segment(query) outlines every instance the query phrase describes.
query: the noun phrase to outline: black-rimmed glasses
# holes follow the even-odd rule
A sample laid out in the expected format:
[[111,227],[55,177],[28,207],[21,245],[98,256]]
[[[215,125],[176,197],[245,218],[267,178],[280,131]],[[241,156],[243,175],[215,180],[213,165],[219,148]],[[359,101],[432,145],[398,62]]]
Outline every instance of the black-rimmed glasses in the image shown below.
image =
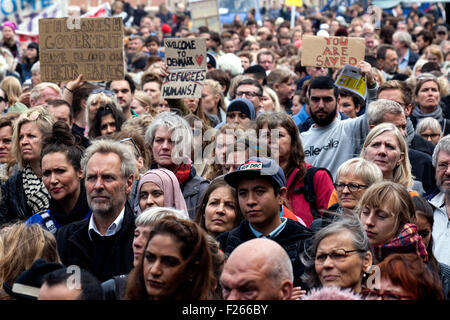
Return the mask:
[[369,186],[365,185],[354,184],[352,183],[347,184],[341,183],[335,183],[334,186],[336,190],[337,191],[341,192],[342,191],[347,187],[350,192],[355,192],[361,189],[362,188],[366,188]]

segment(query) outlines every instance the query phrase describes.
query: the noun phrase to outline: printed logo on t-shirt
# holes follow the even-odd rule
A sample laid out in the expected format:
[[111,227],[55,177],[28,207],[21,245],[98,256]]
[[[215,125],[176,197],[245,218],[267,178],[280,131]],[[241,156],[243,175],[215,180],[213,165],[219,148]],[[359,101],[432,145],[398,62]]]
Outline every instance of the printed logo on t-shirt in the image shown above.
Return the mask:
[[326,151],[332,149],[337,149],[339,145],[339,141],[332,138],[329,141],[327,144],[321,147],[316,147],[313,145],[309,146],[309,148],[305,149],[305,157],[317,156],[324,150]]

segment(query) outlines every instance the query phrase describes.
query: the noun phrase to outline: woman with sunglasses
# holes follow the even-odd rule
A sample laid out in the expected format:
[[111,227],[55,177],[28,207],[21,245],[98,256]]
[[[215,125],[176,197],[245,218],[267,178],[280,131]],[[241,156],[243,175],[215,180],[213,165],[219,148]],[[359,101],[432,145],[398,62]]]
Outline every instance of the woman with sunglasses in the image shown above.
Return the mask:
[[0,226],[13,220],[23,220],[27,219],[36,213],[49,209],[50,195],[45,187],[42,179],[41,160],[42,142],[47,136],[51,135],[53,125],[55,120],[44,107],[34,107],[23,113],[16,122],[13,134],[13,143],[12,152],[18,163],[19,170],[8,179],[2,186],[2,201],[0,205]]
[[116,132],[119,132],[123,123],[126,121],[125,116],[121,109],[117,108],[115,104],[111,103],[100,106],[96,113],[94,118],[93,125],[89,132],[89,136],[93,138],[101,137],[110,136]]
[[350,289],[357,293],[361,292],[367,278],[367,274],[372,266],[372,255],[369,240],[359,220],[352,216],[348,216],[342,218],[323,228],[316,232],[313,238],[313,242],[310,249],[303,257],[305,265],[305,272],[302,278],[311,288],[315,288],[329,286],[336,286]]

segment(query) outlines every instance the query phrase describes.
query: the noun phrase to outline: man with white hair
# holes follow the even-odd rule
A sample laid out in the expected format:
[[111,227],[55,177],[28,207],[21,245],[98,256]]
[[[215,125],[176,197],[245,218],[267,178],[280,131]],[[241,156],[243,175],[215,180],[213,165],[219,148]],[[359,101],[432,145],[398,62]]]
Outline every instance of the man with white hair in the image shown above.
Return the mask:
[[408,68],[408,67],[412,70],[415,64],[419,58],[419,55],[411,50],[410,48],[412,40],[410,34],[405,31],[396,31],[393,35],[393,44],[397,52],[398,58],[398,67],[400,70],[404,70]]
[[31,107],[47,104],[46,103],[51,100],[57,100],[61,99],[61,89],[55,83],[47,82],[41,82],[33,88],[30,94],[30,103]]
[[291,262],[287,253],[278,243],[273,240],[262,238],[257,238],[245,242],[238,246],[229,256],[223,270],[220,280],[223,292],[223,296],[225,300],[290,300],[293,288],[293,271]]

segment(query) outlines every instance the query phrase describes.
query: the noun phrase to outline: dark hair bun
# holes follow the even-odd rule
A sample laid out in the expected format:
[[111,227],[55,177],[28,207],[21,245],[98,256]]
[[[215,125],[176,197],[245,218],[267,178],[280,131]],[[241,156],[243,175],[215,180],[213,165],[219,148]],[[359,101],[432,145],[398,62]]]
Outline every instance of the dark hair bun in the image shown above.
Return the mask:
[[76,140],[74,136],[71,132],[69,125],[66,122],[62,121],[56,121],[53,126],[52,130],[52,134],[47,138],[45,139],[44,144],[45,145],[55,144],[64,145],[70,147],[75,146],[76,142]]

